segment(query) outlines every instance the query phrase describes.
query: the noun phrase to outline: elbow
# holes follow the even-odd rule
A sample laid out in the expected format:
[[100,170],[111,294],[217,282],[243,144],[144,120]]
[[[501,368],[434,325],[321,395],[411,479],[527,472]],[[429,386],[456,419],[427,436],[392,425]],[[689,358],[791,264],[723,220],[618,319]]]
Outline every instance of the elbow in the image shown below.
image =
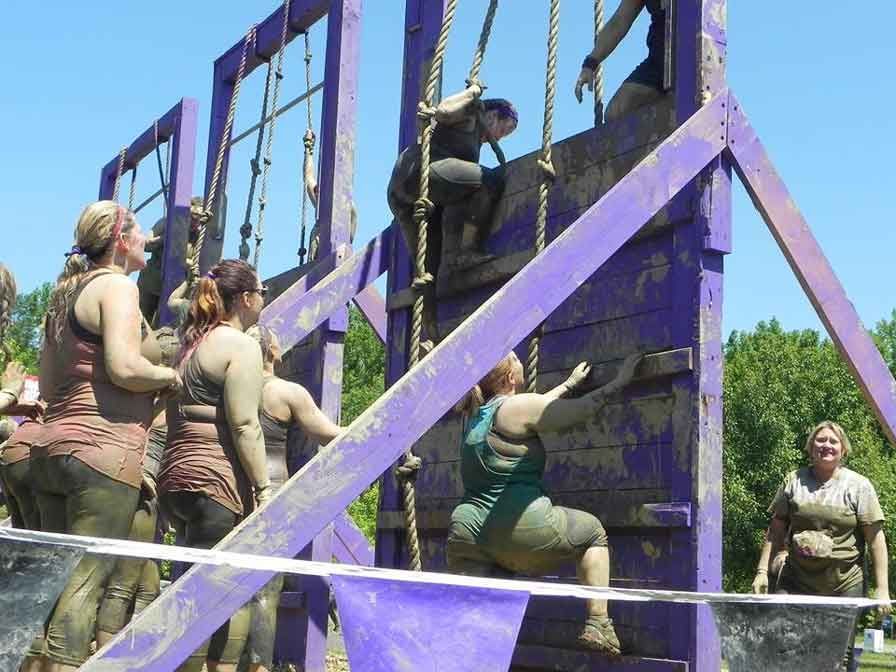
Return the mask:
[[258,440],[262,434],[259,420],[257,415],[244,418],[231,419],[231,433],[234,440],[237,445],[244,445],[244,442]]

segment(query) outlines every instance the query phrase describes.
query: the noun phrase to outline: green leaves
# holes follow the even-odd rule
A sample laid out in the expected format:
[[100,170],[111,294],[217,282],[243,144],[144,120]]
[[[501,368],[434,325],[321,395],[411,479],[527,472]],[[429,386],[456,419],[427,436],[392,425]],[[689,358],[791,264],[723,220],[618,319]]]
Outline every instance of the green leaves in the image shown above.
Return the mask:
[[53,287],[53,283],[44,283],[31,292],[19,295],[12,316],[12,321],[5,337],[5,342],[9,346],[12,358],[24,364],[29,374],[38,374],[40,340],[43,321],[48,307],[49,297]]

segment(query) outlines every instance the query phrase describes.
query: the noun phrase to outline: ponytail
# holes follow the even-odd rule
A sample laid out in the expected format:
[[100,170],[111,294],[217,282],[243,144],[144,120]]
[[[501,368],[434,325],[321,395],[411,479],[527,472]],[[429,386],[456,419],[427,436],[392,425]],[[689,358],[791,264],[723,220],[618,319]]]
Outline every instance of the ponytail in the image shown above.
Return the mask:
[[85,275],[96,267],[96,263],[110,251],[119,235],[128,231],[137,224],[132,212],[110,199],[89,204],[82,212],[77,222],[74,234],[74,243],[70,251],[65,254],[66,260],[62,271],[57,279],[57,283],[50,296],[45,324],[45,337],[56,345],[60,342],[67,312],[71,309],[75,291]]
[[455,411],[467,417],[475,415],[483,404],[497,393],[504,380],[510,375],[518,361],[515,353],[511,351],[462,398],[455,407]]
[[253,268],[247,263],[241,260],[224,260],[215,265],[206,275],[200,278],[195,289],[183,327],[182,348],[178,359],[180,363],[184,362],[195,349],[204,337],[231,315],[236,297],[243,292],[256,289],[257,277]]

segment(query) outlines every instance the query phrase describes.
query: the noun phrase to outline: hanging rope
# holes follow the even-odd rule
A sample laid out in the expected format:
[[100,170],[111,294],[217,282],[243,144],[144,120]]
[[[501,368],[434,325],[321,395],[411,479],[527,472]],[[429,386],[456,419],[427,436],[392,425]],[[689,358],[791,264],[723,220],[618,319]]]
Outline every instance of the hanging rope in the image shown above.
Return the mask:
[[[153,127],[154,139],[154,145],[161,190],[163,197],[163,215],[167,217],[168,207],[168,182],[162,158],[161,153],[158,129],[158,121],[154,121]],[[170,138],[166,142],[166,154],[169,152],[170,142]]]
[[225,155],[232,129],[240,89],[245,70],[248,50],[250,45],[254,42],[256,27],[252,25],[244,38],[241,57],[234,82],[234,86],[224,128],[220,139],[216,161],[207,197],[204,204],[191,263],[191,272],[195,278],[199,276],[199,262],[206,235],[207,223],[212,215]]
[[133,211],[136,197],[136,187],[137,169],[137,165],[135,165],[131,172],[131,177],[129,191],[128,209]]
[[498,0],[491,0],[484,20],[483,25],[471,68],[467,84],[477,83],[485,52],[488,45],[497,8]]
[[255,247],[253,261],[253,268],[258,268],[264,235],[264,222],[267,200],[267,184],[272,161],[272,153],[277,114],[277,107],[281,82],[283,78],[283,68],[285,52],[289,33],[289,19],[291,0],[283,0],[284,19],[281,34],[281,40],[277,54],[277,65],[275,70],[271,106],[271,119],[269,126],[261,179],[261,192],[259,198],[259,204],[258,221],[255,236]]
[[[559,0],[551,0],[550,5],[545,92],[545,100],[542,145],[542,156],[537,162],[542,171],[542,180],[539,186],[539,193],[535,235],[535,252],[538,256],[545,249],[546,227],[549,192],[556,176],[552,160],[552,146],[554,103],[556,88],[556,71],[559,31]],[[529,343],[527,363],[527,380],[529,392],[536,392],[540,340],[543,330],[543,323],[537,329]]]
[[[304,32],[305,55],[304,53],[306,85],[306,100],[307,122],[306,132],[303,140],[304,150],[302,172],[302,200],[299,256],[299,266],[303,265],[307,251],[306,245],[308,212],[308,194],[305,165],[314,156],[315,140],[313,129],[313,119],[312,104],[310,92],[312,86],[311,81],[311,69],[312,55],[310,43],[309,31]],[[316,222],[317,205],[313,204]]]
[[239,246],[239,255],[242,260],[248,260],[250,252],[248,241],[252,234],[253,229],[251,221],[251,216],[253,207],[258,176],[261,174],[260,162],[261,162],[264,137],[266,125],[271,85],[274,74],[274,67],[273,60],[269,60],[264,90],[255,151],[255,155],[250,161],[251,176],[245,212],[244,221],[240,229],[241,242]]
[[127,153],[127,147],[123,147],[119,153],[117,170],[113,188],[112,200],[118,203],[120,188],[120,184],[124,169],[125,158]]
[[[604,118],[604,111],[603,96],[604,92],[603,67],[602,63],[599,64],[594,72],[594,104],[595,126],[602,125]],[[595,23],[594,34],[594,41],[595,49],[597,48],[598,36],[604,25],[604,0],[595,0],[594,9],[594,19]]]

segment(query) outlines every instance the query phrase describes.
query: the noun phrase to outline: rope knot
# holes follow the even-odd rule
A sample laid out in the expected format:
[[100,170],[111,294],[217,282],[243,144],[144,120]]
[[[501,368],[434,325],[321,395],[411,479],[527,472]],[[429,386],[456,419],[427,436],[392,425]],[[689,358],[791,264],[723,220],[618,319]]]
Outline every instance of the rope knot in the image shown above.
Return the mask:
[[423,221],[428,220],[434,211],[435,210],[435,206],[433,202],[427,198],[420,197],[414,202],[413,218],[418,225]]
[[315,135],[312,129],[308,128],[303,137],[303,144],[305,148],[309,153],[313,153],[315,145],[316,139]]
[[551,160],[538,159],[536,164],[541,168],[545,180],[552,183],[556,180],[556,172]]
[[241,238],[245,239],[249,238],[252,234],[253,229],[252,224],[247,222],[242,225],[239,230]]
[[416,276],[411,283],[413,289],[418,292],[422,291],[427,286],[435,282],[434,276],[428,272],[424,272],[421,274]]
[[422,459],[416,455],[408,454],[405,458],[402,464],[397,466],[394,471],[395,476],[400,480],[405,481],[414,481],[416,478],[422,466]]

